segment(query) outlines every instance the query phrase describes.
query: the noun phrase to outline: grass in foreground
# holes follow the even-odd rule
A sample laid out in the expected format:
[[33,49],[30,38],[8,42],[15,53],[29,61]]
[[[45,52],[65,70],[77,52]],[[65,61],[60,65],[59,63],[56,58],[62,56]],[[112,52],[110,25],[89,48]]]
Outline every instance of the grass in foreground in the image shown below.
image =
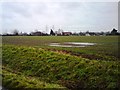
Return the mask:
[[26,76],[19,72],[12,72],[14,71],[9,68],[7,68],[3,66],[3,76],[2,74],[3,78],[3,87],[4,85],[7,89],[11,90],[15,89],[19,90],[17,89],[22,90],[27,90],[25,89],[29,90],[33,89],[32,90],[34,89],[37,90],[35,89],[39,90],[45,88],[43,89],[47,88],[45,89],[49,88],[54,89],[55,88],[62,89],[66,89],[66,88],[61,86],[57,84],[53,84],[44,82],[45,81],[41,81],[36,77]]
[[[80,88],[120,88],[120,72],[118,71],[120,68],[120,62],[118,61],[104,61],[91,60],[74,56],[69,55],[65,54],[61,54],[49,51],[45,51],[44,49],[38,49],[31,47],[20,46],[10,45],[4,45],[3,48],[3,66],[12,70],[12,72],[5,71],[3,69],[3,75],[4,75],[3,80],[4,80],[3,85],[5,85],[6,88],[8,84],[6,84],[11,78],[11,81],[14,83],[9,87],[16,87],[16,79],[21,82],[19,87],[22,87],[22,85],[24,82],[26,86],[28,82],[26,81],[26,77],[31,77],[36,79],[36,81],[35,82],[31,80],[30,79],[30,83],[35,83],[40,82],[37,80],[43,81],[47,83],[54,83],[56,88],[57,88],[62,85],[64,87],[69,88],[67,89]],[[21,77],[19,79],[18,76],[18,72],[22,73]],[[35,86],[30,84],[30,86],[28,84],[28,87],[34,87]],[[11,75],[16,76],[15,79],[11,77]],[[7,73],[11,74],[7,76],[5,74]],[[25,80],[20,80],[23,78]],[[15,75],[13,72],[16,72]]]

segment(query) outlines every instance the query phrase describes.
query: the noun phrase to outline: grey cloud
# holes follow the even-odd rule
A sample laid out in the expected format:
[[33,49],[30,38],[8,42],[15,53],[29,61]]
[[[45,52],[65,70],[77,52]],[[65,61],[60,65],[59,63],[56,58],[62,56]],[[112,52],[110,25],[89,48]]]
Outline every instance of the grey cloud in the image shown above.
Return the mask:
[[3,18],[13,18],[16,16],[14,15],[19,15],[23,16],[28,17],[31,15],[29,11],[29,7],[28,7],[27,3],[19,3],[15,2],[17,3],[11,2],[6,2],[2,4],[3,16]]
[[[31,29],[41,26],[39,25],[47,25],[45,24],[52,25],[56,25],[54,24],[61,25],[78,25],[83,26],[81,25],[87,26],[83,28],[86,29],[86,27],[92,26],[96,26],[97,27],[96,29],[100,28],[103,24],[104,30],[107,26],[107,30],[110,25],[110,29],[113,26],[117,27],[117,17],[116,19],[117,13],[116,9],[117,11],[116,3],[99,3],[90,2],[92,3],[70,2],[40,2],[30,3],[32,2],[24,3],[20,2],[18,3],[3,3],[2,8],[3,10],[4,28],[15,28],[15,27],[23,29],[27,31],[30,31],[26,29],[28,28]],[[14,17],[17,16],[16,18]]]

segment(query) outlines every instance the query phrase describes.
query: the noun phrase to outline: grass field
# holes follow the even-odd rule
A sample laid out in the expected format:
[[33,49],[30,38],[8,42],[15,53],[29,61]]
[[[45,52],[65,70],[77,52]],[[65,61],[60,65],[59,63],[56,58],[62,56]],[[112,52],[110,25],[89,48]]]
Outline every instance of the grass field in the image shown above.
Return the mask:
[[[29,88],[62,88],[66,89],[81,88],[120,88],[120,71],[119,73],[120,66],[118,46],[120,42],[118,40],[118,36],[5,36],[1,38],[3,42],[2,58],[3,66],[2,64],[3,70],[3,86],[10,89],[11,88],[20,88],[24,89]],[[62,43],[64,42],[82,42],[95,43],[97,44],[93,46],[81,47],[52,47],[48,45],[51,43]]]

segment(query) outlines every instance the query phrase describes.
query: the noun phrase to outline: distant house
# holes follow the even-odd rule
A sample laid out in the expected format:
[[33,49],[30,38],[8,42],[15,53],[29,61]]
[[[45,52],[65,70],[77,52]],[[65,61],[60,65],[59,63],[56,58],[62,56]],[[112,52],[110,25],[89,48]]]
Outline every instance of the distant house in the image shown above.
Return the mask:
[[55,31],[55,36],[61,36],[63,34],[58,32],[58,31]]
[[22,32],[18,35],[23,36],[27,36],[28,34],[24,32],[23,34]]
[[70,32],[62,32],[62,35],[67,36],[72,35],[72,33]]
[[90,36],[90,34],[88,33],[86,33],[85,36]]
[[62,29],[58,29],[58,31],[55,31],[55,36],[61,36],[63,31]]
[[91,36],[89,31],[86,31],[85,36]]
[[84,32],[80,32],[79,35],[81,36],[85,36],[85,33]]
[[36,36],[42,36],[43,34],[43,33],[38,31],[36,32],[32,32],[31,35]]
[[95,36],[96,34],[97,33],[91,32],[89,32],[89,36]]

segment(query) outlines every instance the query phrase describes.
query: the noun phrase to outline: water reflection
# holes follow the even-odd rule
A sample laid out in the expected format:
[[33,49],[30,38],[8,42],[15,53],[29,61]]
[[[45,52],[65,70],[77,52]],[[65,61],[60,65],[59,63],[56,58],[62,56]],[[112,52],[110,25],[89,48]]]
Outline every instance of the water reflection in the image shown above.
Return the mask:
[[63,43],[50,43],[49,46],[64,47],[83,47],[95,45],[97,43],[90,43],[78,42],[65,42]]

